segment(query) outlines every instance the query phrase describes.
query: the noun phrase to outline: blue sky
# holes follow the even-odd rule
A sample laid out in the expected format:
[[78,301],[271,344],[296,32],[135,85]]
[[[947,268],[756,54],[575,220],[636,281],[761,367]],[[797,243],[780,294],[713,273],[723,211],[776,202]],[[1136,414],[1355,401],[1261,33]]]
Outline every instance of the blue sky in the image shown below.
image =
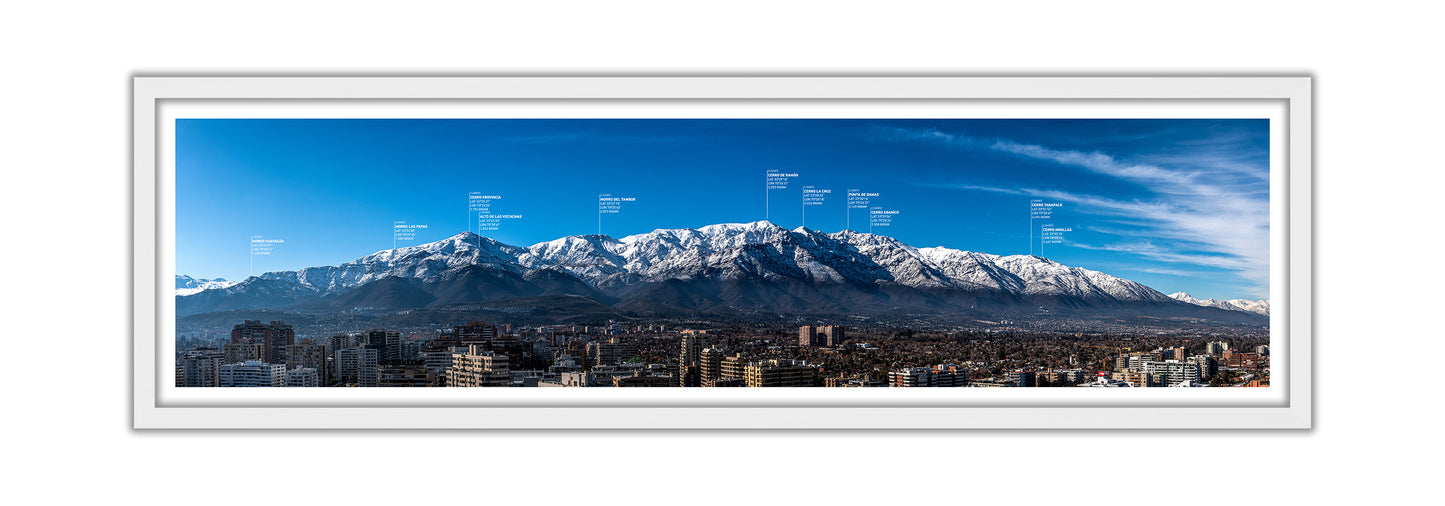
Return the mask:
[[[868,204],[898,212],[890,226],[873,229],[918,247],[939,246],[998,254],[1033,254],[1139,281],[1166,293],[1184,290],[1199,298],[1265,298],[1268,294],[1269,223],[1268,120],[1225,120],[586,120],[324,120],[182,119],[177,121],[177,274],[239,280],[253,273],[342,263],[393,246],[393,223],[427,225],[401,247],[438,240],[476,227],[476,214],[467,210],[470,191],[503,197],[492,202],[492,214],[522,215],[483,235],[522,246],[570,235],[598,233],[598,194],[636,198],[602,219],[602,233],[617,237],[655,230],[767,219],[790,229],[804,224],[804,186],[833,190],[820,205],[806,207],[806,227],[821,231],[868,230],[868,210],[845,208],[848,189],[879,194]],[[1048,220],[1030,220],[1030,200],[1062,204]],[[798,174],[783,189],[765,190],[767,170]],[[265,256],[250,255],[251,236],[284,241]],[[1040,244],[1042,226],[1070,229],[1058,243]]]

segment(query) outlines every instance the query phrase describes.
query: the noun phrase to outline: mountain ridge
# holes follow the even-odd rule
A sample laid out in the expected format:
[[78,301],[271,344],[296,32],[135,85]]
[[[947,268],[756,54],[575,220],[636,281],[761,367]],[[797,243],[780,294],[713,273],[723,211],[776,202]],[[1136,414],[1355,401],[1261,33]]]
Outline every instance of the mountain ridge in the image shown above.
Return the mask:
[[200,279],[185,275],[176,275],[176,295],[191,295],[208,289],[217,288],[224,288],[236,284],[236,282],[229,281],[222,278],[206,279]]
[[[939,247],[917,248],[889,236],[848,230],[826,233],[801,227],[790,230],[766,221],[707,225],[699,228],[663,229],[617,238],[600,234],[567,236],[521,248],[468,232],[430,243],[378,252],[342,264],[266,273],[234,284],[177,297],[178,314],[234,309],[256,309],[268,304],[298,304],[323,298],[334,301],[424,301],[433,305],[554,294],[577,293],[644,311],[713,311],[780,308],[796,311],[825,308],[829,311],[964,310],[1019,311],[1050,308],[1081,311],[1101,308],[1152,307],[1168,313],[1191,313],[1190,307],[1213,307],[1181,301],[1133,281],[1031,255],[997,255]],[[392,277],[413,282],[387,281],[386,293],[340,296]],[[278,295],[274,302],[267,302],[260,292]]]
[[1199,300],[1182,291],[1168,295],[1173,299],[1200,306],[1247,312],[1268,316],[1270,309],[1269,300],[1265,299],[1258,300],[1238,299],[1223,300],[1209,299]]

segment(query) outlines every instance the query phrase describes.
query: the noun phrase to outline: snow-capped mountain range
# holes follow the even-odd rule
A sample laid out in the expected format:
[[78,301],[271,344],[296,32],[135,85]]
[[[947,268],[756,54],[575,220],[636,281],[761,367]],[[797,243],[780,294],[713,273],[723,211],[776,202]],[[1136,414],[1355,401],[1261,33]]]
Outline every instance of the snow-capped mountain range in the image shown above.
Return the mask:
[[176,275],[176,295],[181,296],[194,294],[205,290],[225,288],[237,283],[220,278],[212,279],[198,279],[183,275]]
[[1222,301],[1213,299],[1208,299],[1200,300],[1195,298],[1184,292],[1177,292],[1168,296],[1173,299],[1192,304],[1201,306],[1249,312],[1269,316],[1270,305],[1268,300],[1258,300],[1234,299]]
[[[433,243],[379,252],[339,265],[268,273],[228,286],[205,289],[188,295],[178,293],[178,314],[295,304],[338,299],[402,306],[435,305],[547,294],[588,295],[627,310],[652,311],[667,310],[714,311],[726,308],[758,308],[776,311],[959,310],[1128,307],[1146,305],[1178,310],[1189,307],[1140,283],[1030,255],[1003,256],[938,247],[916,248],[888,236],[850,231],[824,233],[803,228],[789,230],[766,221],[677,229],[662,229],[618,239],[603,235],[569,236],[527,247],[513,246],[467,232]],[[390,278],[384,293],[351,293]]]

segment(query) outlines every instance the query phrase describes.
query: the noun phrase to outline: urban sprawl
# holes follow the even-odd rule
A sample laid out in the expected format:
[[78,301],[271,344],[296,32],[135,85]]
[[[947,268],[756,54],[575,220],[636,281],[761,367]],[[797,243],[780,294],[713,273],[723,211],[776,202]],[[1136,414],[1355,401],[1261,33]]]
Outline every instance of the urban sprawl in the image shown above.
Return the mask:
[[838,325],[760,328],[746,325],[677,329],[668,324],[547,325],[523,327],[474,321],[429,333],[381,329],[337,333],[325,338],[297,338],[293,326],[281,321],[248,320],[234,326],[228,339],[181,338],[177,341],[175,386],[189,387],[1268,387],[1270,366],[1267,330],[1225,334],[1202,332],[1111,333],[1060,332],[1043,330],[930,332],[907,330],[851,329]]

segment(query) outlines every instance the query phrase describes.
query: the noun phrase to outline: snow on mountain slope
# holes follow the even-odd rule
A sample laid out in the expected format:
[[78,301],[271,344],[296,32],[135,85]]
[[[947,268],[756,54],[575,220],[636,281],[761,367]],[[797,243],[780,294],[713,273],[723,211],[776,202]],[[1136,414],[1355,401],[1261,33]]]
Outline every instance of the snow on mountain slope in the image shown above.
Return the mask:
[[1254,300],[1254,301],[1243,299],[1231,299],[1226,302],[1244,311],[1265,315],[1269,315],[1270,307],[1270,302],[1267,300]]
[[236,284],[236,282],[228,281],[222,278],[208,279],[199,279],[184,275],[176,275],[176,295],[181,296],[194,294],[205,290],[225,288]]
[[994,263],[1019,278],[1024,284],[1023,293],[1027,295],[1066,295],[1088,299],[1093,298],[1111,298],[1128,301],[1145,301],[1160,302],[1169,300],[1168,296],[1139,283],[1099,272],[1076,267],[1069,267],[1047,259],[1031,255],[1013,255],[998,258]]
[[933,247],[918,249],[923,258],[937,267],[941,273],[951,279],[973,286],[1015,293],[1024,293],[1026,282],[994,263],[1000,256],[957,250],[941,247]]
[[[337,293],[390,276],[429,282],[476,266],[521,277],[541,271],[563,273],[602,290],[673,280],[778,280],[803,281],[817,285],[900,286],[919,289],[1000,292],[1024,296],[1060,296],[1091,300],[1164,302],[1172,299],[1140,283],[1030,255],[1001,256],[939,247],[916,248],[888,236],[850,231],[824,233],[803,228],[789,230],[766,221],[718,224],[699,228],[661,229],[616,239],[605,235],[569,236],[525,247],[512,246],[467,232],[434,243],[378,252],[340,265],[262,274],[262,279],[295,284],[323,294]],[[1241,301],[1227,308],[1267,314],[1267,301]],[[1193,304],[1207,305],[1174,297]]]
[[467,232],[436,242],[392,250],[385,250],[336,266],[323,266],[306,268],[297,271],[270,272],[259,276],[264,279],[293,282],[326,293],[357,286],[387,277],[431,279],[455,269],[476,265],[499,269],[519,274],[526,270],[517,264],[517,258],[527,250]]
[[564,270],[585,279],[601,278],[625,272],[626,259],[615,252],[623,248],[623,243],[605,235],[588,235],[586,236],[570,236],[534,245],[516,258],[518,263],[529,268],[536,269],[550,268]]
[[1234,299],[1226,301],[1221,301],[1213,299],[1208,299],[1200,300],[1195,298],[1184,292],[1177,292],[1168,296],[1173,299],[1200,306],[1211,307],[1229,310],[1242,311],[1263,315],[1269,315],[1269,300],[1258,300]]

